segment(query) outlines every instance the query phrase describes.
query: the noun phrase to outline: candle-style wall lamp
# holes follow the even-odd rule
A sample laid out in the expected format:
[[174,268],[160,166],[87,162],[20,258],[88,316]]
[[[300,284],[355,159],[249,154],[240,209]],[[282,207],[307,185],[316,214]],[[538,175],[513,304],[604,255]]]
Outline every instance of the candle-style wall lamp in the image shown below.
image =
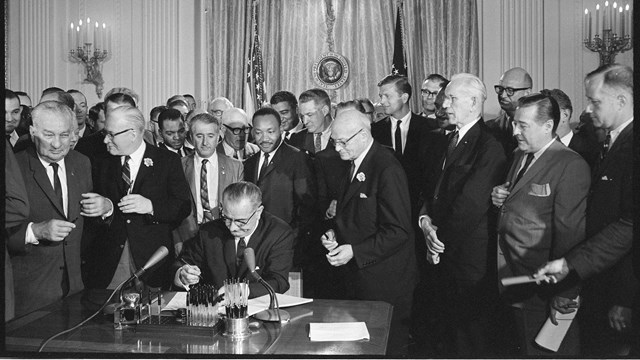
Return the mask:
[[583,22],[583,41],[586,48],[594,52],[598,52],[600,56],[600,66],[614,63],[616,54],[632,49],[632,9],[629,4],[623,5],[618,5],[616,1],[610,6],[609,1],[605,1],[603,9],[597,4],[594,13],[585,8]]
[[69,52],[69,59],[73,62],[83,64],[85,69],[86,77],[83,82],[88,83],[95,84],[97,97],[101,98],[104,85],[104,80],[102,76],[102,64],[110,59],[111,55],[111,34],[110,30],[105,23],[100,24],[96,21],[94,25],[88,17],[86,21],[80,20],[77,24],[71,23],[68,29],[68,39],[71,49]]

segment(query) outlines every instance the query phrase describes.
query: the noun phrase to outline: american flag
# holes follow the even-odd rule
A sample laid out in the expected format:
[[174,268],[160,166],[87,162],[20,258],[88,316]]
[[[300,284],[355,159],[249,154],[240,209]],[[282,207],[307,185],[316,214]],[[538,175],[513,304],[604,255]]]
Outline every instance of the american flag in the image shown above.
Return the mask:
[[404,48],[403,24],[402,19],[403,18],[402,11],[402,3],[400,0],[397,7],[397,14],[395,27],[394,42],[394,50],[391,74],[397,74],[407,76],[407,67]]
[[247,61],[247,70],[245,92],[245,110],[250,119],[257,108],[261,108],[263,103],[267,100],[265,89],[265,81],[263,69],[263,61],[261,49],[260,40],[258,33],[257,14],[257,1],[252,1],[252,37],[251,44]]

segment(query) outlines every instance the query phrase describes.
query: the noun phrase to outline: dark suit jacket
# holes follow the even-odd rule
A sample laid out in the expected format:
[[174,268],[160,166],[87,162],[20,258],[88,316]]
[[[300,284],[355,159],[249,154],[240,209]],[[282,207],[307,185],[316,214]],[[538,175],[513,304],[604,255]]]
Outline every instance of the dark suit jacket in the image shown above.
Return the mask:
[[[17,317],[59,300],[66,295],[61,287],[63,276],[67,278],[70,295],[83,289],[81,274],[81,243],[84,221],[80,213],[81,194],[92,191],[89,160],[72,149],[65,158],[68,193],[68,216],[65,216],[62,206],[56,199],[53,187],[34,149],[30,148],[16,155],[28,194],[28,200],[31,206],[29,216],[9,238],[8,241],[14,273],[16,308]],[[38,245],[25,245],[26,230],[29,222],[36,223],[52,219],[75,221],[76,228],[61,242],[40,240]]]
[[[196,181],[200,182],[200,173],[196,179],[194,159],[196,154],[192,154],[181,158],[182,167],[191,191],[191,212],[188,217],[183,220],[179,227],[173,231],[173,235],[174,243],[187,241],[195,236],[198,230],[196,200],[201,195],[196,192]],[[229,185],[243,179],[243,165],[241,161],[230,158],[222,153],[216,152],[218,163],[218,203],[214,204],[210,204],[212,212],[213,218],[216,219],[220,217],[220,209],[219,204],[222,200],[222,195],[225,188]]]
[[338,201],[335,225],[336,238],[339,244],[351,244],[354,256],[344,267],[348,282],[357,299],[387,301],[393,305],[410,302],[417,279],[416,260],[414,250],[414,235],[410,218],[411,214],[406,176],[400,164],[392,153],[374,141],[373,145],[365,156],[352,182],[345,178],[345,191]]
[[188,184],[185,178],[178,155],[147,144],[143,159],[151,159],[152,165],[146,166],[144,160],[140,166],[131,194],[139,194],[152,201],[154,214],[123,214],[117,206],[119,201],[124,195],[122,175],[121,156],[110,156],[100,162],[96,186],[96,192],[110,199],[114,206],[113,214],[100,232],[100,238],[93,241],[89,251],[91,256],[88,262],[90,288],[104,288],[110,283],[120,259],[125,243],[128,239],[133,260],[137,269],[141,268],[155,251],[164,244],[169,250],[170,256],[161,262],[151,274],[147,274],[149,285],[155,287],[168,284],[170,280],[169,274],[171,261],[174,251],[172,244],[172,230],[189,214],[191,197]]
[[317,188],[310,158],[303,152],[283,142],[276,151],[268,166],[264,175],[258,181],[259,159],[263,152],[255,154],[246,160],[244,170],[244,179],[259,186],[262,192],[262,199],[266,210],[285,221],[293,228],[295,239],[305,241],[309,235],[313,222],[317,219],[316,212]]
[[565,259],[583,280],[599,274],[594,280],[603,286],[598,293],[606,292],[612,304],[630,307],[634,294],[638,294],[638,280],[633,276],[631,250],[633,239],[633,220],[634,214],[633,185],[633,124],[632,122],[622,132],[612,145],[603,161],[598,161],[592,172],[591,188],[588,199],[586,236],[587,240],[568,254]]
[[344,180],[348,175],[350,167],[350,161],[343,161],[333,145],[329,145],[327,148],[315,154],[313,162],[318,190],[318,213],[323,217],[332,200],[337,200],[343,191]]
[[[421,204],[419,200],[423,184],[423,175],[425,171],[425,160],[423,156],[427,145],[432,141],[429,133],[432,129],[429,125],[427,119],[413,112],[411,118],[406,142],[402,156],[398,158],[407,176],[412,207],[412,215],[416,216]],[[387,117],[371,125],[371,130],[373,138],[380,144],[393,149],[391,119]]]
[[426,200],[419,215],[429,215],[437,228],[438,238],[447,246],[441,257],[443,265],[458,279],[477,281],[483,278],[487,271],[487,260],[489,240],[494,230],[491,212],[491,193],[494,186],[501,184],[504,177],[506,162],[503,148],[480,119],[461,139],[442,170],[443,157],[440,162],[435,177],[440,184]]
[[104,131],[98,131],[86,137],[80,138],[75,146],[75,150],[83,154],[89,158],[92,166],[92,172],[93,182],[97,184],[98,168],[98,164],[99,160],[111,156],[107,150],[106,144],[104,144],[105,135]]
[[487,121],[486,122],[487,127],[500,143],[503,146],[504,152],[509,162],[513,159],[513,151],[517,148],[518,144],[517,140],[513,135],[513,131],[512,118],[511,120],[504,110],[498,117]]
[[[184,150],[185,155],[181,157],[183,157],[188,156],[194,154],[195,150],[193,149],[188,148],[184,146],[182,148],[183,152]],[[165,143],[162,142],[157,144],[157,146],[162,149],[170,151],[176,153],[168,147]]]
[[[530,167],[519,181],[512,187],[499,212],[498,231],[499,238],[498,273],[499,278],[533,274],[541,264],[563,256],[573,247],[584,240],[587,198],[590,182],[588,165],[580,156],[556,139]],[[575,298],[578,294],[575,288],[565,290],[552,286],[541,287],[534,284],[525,290],[523,286],[507,288],[507,292],[515,288],[519,292],[518,297],[530,298],[536,293],[545,300],[552,295],[560,295],[567,298]],[[526,154],[522,150],[517,150],[506,180],[513,183]]]
[[[202,225],[197,236],[191,240],[185,242],[181,256],[188,264],[199,266],[203,278],[203,282],[212,284],[219,289],[225,279],[234,278],[246,279],[250,281],[250,298],[258,297],[268,293],[266,289],[252,278],[244,260],[236,271],[236,250],[234,238],[222,220],[218,219]],[[256,272],[279,293],[284,293],[289,289],[288,276],[292,265],[293,249],[293,235],[290,227],[284,221],[264,211],[254,232],[248,242],[247,247],[254,249],[257,268]],[[183,262],[175,262],[174,271],[181,267]]]
[[313,133],[309,133],[307,129],[303,129],[303,130],[297,133],[292,134],[287,142],[288,144],[301,150],[312,156],[315,154],[315,146]]
[[597,141],[597,137],[587,136],[583,130],[578,132],[574,132],[573,136],[568,146],[568,147],[576,152],[581,155],[591,168],[593,168],[600,154],[600,146]]

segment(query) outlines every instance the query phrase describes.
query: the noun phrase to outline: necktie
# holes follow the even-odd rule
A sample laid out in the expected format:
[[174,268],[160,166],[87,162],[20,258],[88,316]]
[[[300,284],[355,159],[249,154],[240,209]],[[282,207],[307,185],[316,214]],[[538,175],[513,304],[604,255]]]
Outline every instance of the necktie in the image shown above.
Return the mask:
[[455,131],[449,135],[451,135],[451,138],[450,138],[447,150],[447,154],[446,157],[449,158],[455,149],[456,148],[459,137],[459,132],[457,131]]
[[260,171],[258,179],[259,181],[263,178],[268,166],[269,160],[269,153],[264,153],[264,160],[261,168]]
[[202,224],[213,220],[213,218],[209,202],[208,190],[207,175],[207,169],[206,165],[208,161],[207,159],[202,159],[202,165],[200,175],[200,191],[201,201],[203,209],[203,217]]
[[513,187],[523,176],[534,158],[534,154],[532,153],[528,153],[527,156],[525,163],[521,170],[519,171],[515,180],[512,186]]
[[351,163],[349,175],[349,182],[351,182],[353,178],[355,171],[355,165],[354,161],[351,161]]
[[50,167],[51,166],[53,170],[54,184],[54,190],[57,199],[62,209],[63,207],[63,198],[61,182],[58,174],[59,164],[57,163],[50,163]]
[[402,156],[402,142],[401,129],[401,125],[402,121],[398,119],[395,132],[395,153],[398,157]]
[[314,133],[315,139],[315,147],[314,145],[315,151],[316,153],[320,152],[322,149],[321,133],[316,133],[315,135]]
[[239,155],[238,150],[234,150],[234,156],[232,156],[236,159],[239,159]]
[[606,137],[603,143],[600,155],[600,160],[602,161],[605,157],[609,149],[611,141],[611,137],[610,133],[611,132],[607,133]]
[[246,249],[246,245],[245,238],[243,237],[239,239],[237,247],[236,258],[236,270],[238,271],[243,260],[244,256],[244,250]]
[[288,140],[289,140],[289,131],[285,131],[285,139]]
[[131,159],[129,155],[124,156],[124,161],[122,171],[122,178],[124,182],[124,193],[125,195],[129,193],[129,190],[131,186],[131,176],[130,171],[129,160]]

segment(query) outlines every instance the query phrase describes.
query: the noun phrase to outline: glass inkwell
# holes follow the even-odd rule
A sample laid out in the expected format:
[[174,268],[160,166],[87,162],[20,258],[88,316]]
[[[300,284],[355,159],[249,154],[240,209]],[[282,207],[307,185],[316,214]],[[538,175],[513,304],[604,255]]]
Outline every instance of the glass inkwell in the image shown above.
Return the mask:
[[129,292],[122,295],[122,303],[115,309],[114,316],[114,329],[120,329],[138,324],[141,319],[141,297],[139,293],[135,292]]

